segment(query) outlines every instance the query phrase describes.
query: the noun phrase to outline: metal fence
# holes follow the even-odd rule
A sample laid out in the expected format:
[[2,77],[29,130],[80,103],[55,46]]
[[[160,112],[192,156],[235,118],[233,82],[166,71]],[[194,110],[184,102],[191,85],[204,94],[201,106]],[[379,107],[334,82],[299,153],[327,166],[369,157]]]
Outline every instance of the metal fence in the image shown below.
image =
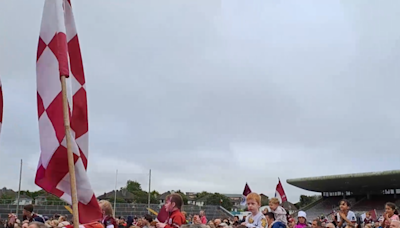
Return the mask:
[[[35,202],[35,200],[31,201],[28,201],[20,202],[20,205],[34,204],[35,205],[69,205],[69,204],[65,202],[60,200],[61,201],[45,201]],[[11,199],[0,199],[0,205],[17,205],[17,200]]]
[[[194,205],[184,205],[182,209],[189,215],[198,214],[202,210],[206,212],[208,218],[219,218],[232,217],[232,214],[224,208],[220,206],[212,205],[206,205],[202,206]],[[68,212],[64,206],[69,205],[62,201],[46,201],[44,202],[32,202],[35,207],[35,211],[42,215],[64,214]],[[116,214],[121,216],[136,215],[143,215],[147,213],[148,204],[122,203],[117,203],[115,208]],[[6,200],[2,199],[4,200],[0,200],[0,217],[5,216],[9,213],[15,213],[16,209],[16,200]],[[150,208],[155,211],[159,211],[161,208],[161,204],[151,204]],[[22,210],[25,204],[30,204],[30,202],[26,201],[20,203],[18,210]]]

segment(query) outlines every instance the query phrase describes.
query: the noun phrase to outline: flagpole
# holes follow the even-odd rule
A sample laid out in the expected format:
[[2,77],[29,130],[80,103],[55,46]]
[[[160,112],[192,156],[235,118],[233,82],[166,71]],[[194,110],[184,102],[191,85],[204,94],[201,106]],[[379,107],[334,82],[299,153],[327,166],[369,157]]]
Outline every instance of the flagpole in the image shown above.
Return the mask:
[[67,90],[66,77],[64,74],[61,78],[63,109],[64,123],[65,131],[67,148],[68,162],[69,171],[71,187],[72,210],[73,212],[73,224],[74,228],[79,228],[79,220],[78,201],[76,183],[74,156],[72,149],[71,128],[70,124],[69,111],[68,99],[67,94]]
[[20,202],[20,196],[21,188],[22,172],[23,161],[21,158],[20,165],[20,170],[19,181],[19,185],[17,199],[16,215],[16,217],[18,217],[19,206]]
[[148,198],[148,212],[150,215],[150,208],[151,194],[150,196],[151,192],[151,168],[149,171],[149,183]]
[[117,186],[118,172],[118,168],[116,171],[115,189],[114,198],[114,208],[113,212],[114,212],[113,216],[115,219],[116,210],[116,206],[117,190]]

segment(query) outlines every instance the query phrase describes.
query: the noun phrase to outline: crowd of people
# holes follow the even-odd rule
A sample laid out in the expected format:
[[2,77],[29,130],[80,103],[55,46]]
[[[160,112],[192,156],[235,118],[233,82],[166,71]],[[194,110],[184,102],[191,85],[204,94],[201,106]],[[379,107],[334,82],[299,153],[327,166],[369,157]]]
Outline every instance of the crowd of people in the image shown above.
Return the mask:
[[[181,210],[183,203],[181,195],[173,193],[166,197],[164,208],[167,217],[160,219],[155,218],[149,214],[139,217],[128,216],[127,218],[119,217],[114,219],[112,204],[108,201],[98,201],[103,214],[102,220],[97,222],[102,224],[104,228],[309,228],[400,228],[399,214],[396,205],[390,202],[385,204],[385,213],[377,219],[373,219],[370,213],[366,213],[365,219],[362,222],[351,209],[351,203],[344,199],[340,201],[338,212],[332,214],[331,221],[323,216],[309,220],[305,211],[299,211],[296,217],[290,216],[280,204],[278,199],[272,198],[269,203],[269,209],[260,210],[261,204],[261,198],[259,194],[255,193],[248,194],[246,198],[248,214],[241,219],[237,216],[224,218],[219,218],[208,221],[205,212],[201,210],[198,214],[190,215]],[[23,219],[19,220],[15,215],[10,214],[8,220],[0,223],[0,228],[63,228],[72,225],[72,221],[68,221],[66,216],[56,215],[51,218],[44,217],[33,212],[33,205],[26,205],[23,209]]]

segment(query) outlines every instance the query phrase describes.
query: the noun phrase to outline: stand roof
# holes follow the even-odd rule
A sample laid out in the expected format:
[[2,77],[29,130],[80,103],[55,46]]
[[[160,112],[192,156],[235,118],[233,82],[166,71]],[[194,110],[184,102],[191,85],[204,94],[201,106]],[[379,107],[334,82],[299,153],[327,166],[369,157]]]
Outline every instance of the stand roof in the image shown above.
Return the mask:
[[352,191],[369,191],[389,189],[400,189],[400,170],[395,170],[391,171],[375,172],[362,173],[339,175],[322,176],[318,177],[312,177],[292,179],[288,179],[287,183],[300,188],[311,191],[320,192]]

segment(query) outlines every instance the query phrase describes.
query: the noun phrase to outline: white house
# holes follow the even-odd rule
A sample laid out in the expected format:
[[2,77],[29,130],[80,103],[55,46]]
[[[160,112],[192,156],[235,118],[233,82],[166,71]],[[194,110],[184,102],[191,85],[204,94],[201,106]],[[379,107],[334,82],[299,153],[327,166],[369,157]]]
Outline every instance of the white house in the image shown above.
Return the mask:
[[[21,195],[19,199],[19,205],[25,205],[32,204],[33,200],[33,199],[25,195]],[[18,204],[18,199],[16,199],[13,204],[16,205]]]
[[46,195],[42,195],[35,198],[35,204],[38,205],[44,204],[47,200],[47,196]]

